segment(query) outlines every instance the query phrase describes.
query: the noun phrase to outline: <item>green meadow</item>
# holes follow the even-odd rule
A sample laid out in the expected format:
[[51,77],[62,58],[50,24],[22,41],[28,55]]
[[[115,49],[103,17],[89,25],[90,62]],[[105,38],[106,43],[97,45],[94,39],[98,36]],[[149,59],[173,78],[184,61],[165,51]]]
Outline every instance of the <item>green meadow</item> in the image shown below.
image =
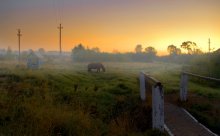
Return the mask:
[[181,64],[162,63],[158,62],[148,63],[103,63],[106,68],[106,73],[87,72],[87,63],[73,63],[57,62],[45,64],[38,70],[29,70],[24,66],[17,67],[13,62],[6,62],[2,61],[0,65],[0,135],[65,135],[88,136],[92,135],[99,136],[105,136],[115,135],[122,136],[127,135],[131,136],[135,135],[165,135],[151,129],[151,106],[147,103],[142,103],[139,94],[139,81],[138,77],[141,70],[155,77],[162,82],[165,90],[165,101],[173,103],[184,107],[188,110],[200,121],[219,134],[220,126],[220,90],[218,86],[210,84],[204,84],[205,81],[194,79],[190,79],[189,90],[189,98],[187,102],[183,103],[179,101],[179,92],[180,72],[182,68]]

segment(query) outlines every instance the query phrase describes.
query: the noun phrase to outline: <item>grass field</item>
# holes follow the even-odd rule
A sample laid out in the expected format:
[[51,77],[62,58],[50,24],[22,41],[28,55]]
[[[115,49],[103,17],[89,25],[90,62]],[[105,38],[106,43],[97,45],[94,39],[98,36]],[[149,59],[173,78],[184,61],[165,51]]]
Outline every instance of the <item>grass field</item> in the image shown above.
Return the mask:
[[207,85],[203,85],[195,79],[190,81],[189,100],[185,103],[180,103],[178,100],[179,84],[181,65],[155,62],[156,63],[104,63],[107,71],[104,73],[87,73],[87,63],[79,63],[75,64],[62,62],[58,63],[56,62],[43,65],[41,69],[37,70],[29,70],[24,67],[16,68],[16,65],[11,62],[0,62],[0,134],[9,135],[100,135],[158,135],[158,132],[151,131],[151,109],[149,105],[142,105],[139,96],[139,87],[138,76],[140,71],[143,71],[154,76],[162,82],[165,88],[165,101],[169,101],[176,104],[182,105],[195,115],[200,120],[206,124],[215,131],[219,133],[220,127],[220,117],[218,116],[220,112],[220,91],[218,87],[210,87]]

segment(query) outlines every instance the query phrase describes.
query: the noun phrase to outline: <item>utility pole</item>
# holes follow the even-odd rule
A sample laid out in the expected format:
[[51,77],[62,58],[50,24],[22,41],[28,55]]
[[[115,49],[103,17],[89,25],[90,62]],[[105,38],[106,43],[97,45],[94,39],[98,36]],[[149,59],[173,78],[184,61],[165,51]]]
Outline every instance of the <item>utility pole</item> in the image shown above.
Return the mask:
[[209,58],[208,69],[209,73],[209,77],[211,77],[211,70],[210,66],[211,62],[211,53],[210,55],[211,51],[211,42],[209,37],[208,41],[208,45],[209,55],[208,54]]
[[17,33],[18,38],[18,42],[19,52],[19,61],[20,63],[20,58],[21,60],[20,55],[20,37],[22,36],[21,31],[22,30],[18,29],[18,35]]
[[59,26],[58,25],[59,33],[59,42],[60,52],[60,56],[62,52],[61,41],[61,31],[63,28],[61,24],[61,22]]
[[208,48],[210,54],[211,51],[211,42],[209,37],[208,42]]

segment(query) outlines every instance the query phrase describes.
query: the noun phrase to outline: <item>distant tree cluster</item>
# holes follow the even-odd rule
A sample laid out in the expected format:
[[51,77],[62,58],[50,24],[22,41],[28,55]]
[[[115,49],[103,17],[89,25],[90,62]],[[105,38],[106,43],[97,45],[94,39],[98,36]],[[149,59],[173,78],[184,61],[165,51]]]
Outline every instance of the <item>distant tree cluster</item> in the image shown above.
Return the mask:
[[112,61],[131,62],[149,62],[153,61],[156,57],[156,53],[157,53],[156,49],[152,47],[149,47],[145,48],[145,51],[142,51],[142,45],[140,45],[140,44],[135,47],[135,52],[122,53],[116,52],[113,53],[101,52],[99,48],[95,47],[96,48],[87,48],[83,45],[81,44],[79,44],[73,48],[72,51],[71,56],[73,61],[76,62],[89,62],[108,61]]
[[142,52],[143,48],[141,44],[137,44],[139,45],[136,45],[135,50],[136,54],[140,53],[144,53],[149,54],[153,56],[156,56],[157,52],[155,48],[151,46],[145,48],[144,51],[143,50]]
[[[197,54],[201,54],[203,53],[201,49],[199,49],[199,48],[195,42],[189,41],[184,41],[186,42],[182,42],[182,45],[181,43],[180,47],[188,52],[186,53],[190,55],[196,54],[199,55]],[[168,50],[169,55],[173,56],[182,54],[181,49],[176,46],[172,44],[167,47],[167,52]]]
[[189,70],[194,73],[200,74],[212,77],[219,78],[220,78],[220,63],[219,59],[220,57],[220,53],[218,52],[212,52],[214,53],[200,55],[196,55],[193,59],[191,59]]
[[[6,49],[0,49],[0,60],[5,60],[9,61],[12,60],[18,60],[19,53],[17,52],[19,51],[14,51],[9,47]],[[20,55],[20,59],[24,61],[26,61],[29,53],[34,50],[29,49],[31,50],[22,51]],[[46,56],[46,53],[44,49],[43,48],[39,48],[36,52],[35,50],[35,53],[42,56]]]
[[6,48],[8,49],[0,49],[0,60],[13,60],[15,58],[15,54],[14,53],[10,47]]
[[188,41],[184,42],[181,44],[181,48],[186,49],[188,52],[188,54],[202,54],[203,53],[198,47],[196,43],[191,41]]
[[171,45],[170,44],[167,48],[168,51],[170,55],[180,55],[181,53],[181,49],[176,47],[177,46]]
[[[194,58],[204,54],[197,44],[195,42],[189,41],[184,41],[179,47],[172,44],[167,46],[167,52],[170,54],[167,56],[162,56],[157,59],[160,61],[170,62],[174,63],[189,64]],[[184,54],[184,49],[187,52],[185,53]]]

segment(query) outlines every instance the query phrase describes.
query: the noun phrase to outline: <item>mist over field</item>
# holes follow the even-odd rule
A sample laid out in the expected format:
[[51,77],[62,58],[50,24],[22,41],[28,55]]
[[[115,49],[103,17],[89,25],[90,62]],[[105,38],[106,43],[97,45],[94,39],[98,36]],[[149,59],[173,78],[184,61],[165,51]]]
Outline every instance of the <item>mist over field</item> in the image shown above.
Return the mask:
[[182,1],[164,0],[71,0],[1,0],[0,5],[0,127],[0,136],[169,136],[194,136],[198,135],[211,136],[220,135],[220,33],[220,0],[186,0]]
[[[214,82],[207,82],[194,78],[190,78],[188,102],[179,104],[179,87],[181,70],[212,77],[219,78],[219,53],[217,52],[206,54],[172,54],[168,56],[157,56],[156,54],[144,52],[122,53],[106,53],[95,50],[86,49],[81,45],[74,47],[71,53],[64,53],[61,55],[57,52],[47,52],[42,49],[36,51],[22,52],[19,62],[17,53],[12,51],[7,51],[1,56],[0,69],[0,91],[1,95],[0,100],[0,122],[0,134],[24,135],[89,135],[93,132],[93,135],[167,135],[159,132],[151,130],[151,103],[149,99],[143,104],[140,99],[139,88],[139,74],[141,71],[156,78],[163,84],[165,92],[165,102],[181,105],[187,109],[198,119],[216,133],[219,133],[219,101],[220,95],[219,88],[219,84]],[[104,70],[100,66],[100,72],[95,68],[90,70],[88,64],[97,63],[103,64]]]

